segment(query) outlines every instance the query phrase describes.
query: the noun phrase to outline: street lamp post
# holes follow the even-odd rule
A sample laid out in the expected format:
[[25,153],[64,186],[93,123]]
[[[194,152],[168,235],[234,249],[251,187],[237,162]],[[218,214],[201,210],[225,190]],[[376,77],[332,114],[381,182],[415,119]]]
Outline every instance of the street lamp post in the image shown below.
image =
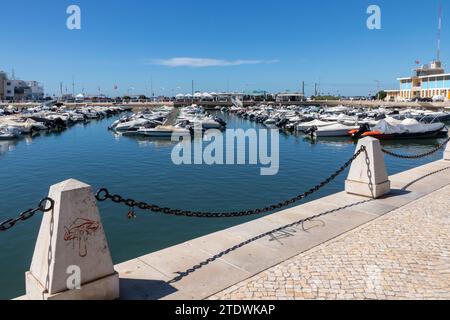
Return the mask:
[[381,99],[379,99],[380,97],[380,81],[378,80],[374,80],[377,84],[377,101]]

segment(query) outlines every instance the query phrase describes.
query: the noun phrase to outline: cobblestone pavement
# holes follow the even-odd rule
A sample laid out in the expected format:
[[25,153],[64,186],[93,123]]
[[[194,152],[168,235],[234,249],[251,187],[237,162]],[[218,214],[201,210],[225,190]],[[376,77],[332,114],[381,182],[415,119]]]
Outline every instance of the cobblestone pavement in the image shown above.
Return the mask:
[[393,299],[450,299],[450,186],[448,186],[328,242],[322,244],[311,250],[305,252],[214,295],[209,299]]

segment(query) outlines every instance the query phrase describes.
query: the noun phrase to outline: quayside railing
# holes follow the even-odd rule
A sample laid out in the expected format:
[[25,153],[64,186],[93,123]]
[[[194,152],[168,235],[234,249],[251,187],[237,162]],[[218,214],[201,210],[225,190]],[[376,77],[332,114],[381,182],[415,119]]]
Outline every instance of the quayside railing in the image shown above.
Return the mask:
[[[450,161],[450,137],[435,148],[422,154],[408,155],[397,154],[384,148],[376,138],[367,137],[359,141],[353,156],[328,177],[310,189],[290,199],[271,205],[249,210],[222,212],[202,212],[169,208],[124,197],[118,194],[113,194],[106,188],[99,189],[94,196],[90,186],[79,181],[71,179],[50,187],[49,195],[41,200],[35,208],[26,210],[15,217],[0,223],[0,234],[32,218],[38,213],[44,213],[30,269],[26,274],[26,296],[30,299],[115,299],[119,297],[119,277],[115,270],[97,206],[98,202],[110,201],[126,206],[128,210],[128,219],[136,218],[135,210],[143,210],[167,215],[200,218],[220,218],[241,217],[266,214],[292,205],[319,191],[333,181],[350,167],[344,188],[347,193],[366,197],[373,200],[390,193],[390,183],[384,160],[384,154],[404,159],[415,159],[431,156],[445,147],[444,160]],[[206,260],[176,277],[171,281],[176,281],[222,256],[269,234],[265,233],[241,243]],[[70,275],[68,268],[83,270],[80,281],[81,287],[72,288],[68,282]],[[292,225],[299,225],[335,211],[331,210],[276,229],[281,230]]]

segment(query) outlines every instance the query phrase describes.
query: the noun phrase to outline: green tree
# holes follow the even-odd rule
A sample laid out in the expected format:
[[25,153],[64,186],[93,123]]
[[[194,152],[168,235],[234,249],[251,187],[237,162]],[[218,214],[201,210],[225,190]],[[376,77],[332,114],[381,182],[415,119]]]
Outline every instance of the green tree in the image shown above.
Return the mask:
[[381,91],[377,93],[376,97],[380,100],[384,100],[387,96],[387,93],[383,90],[381,90]]
[[315,96],[310,97],[315,99],[314,100],[320,101],[327,100],[339,100],[339,97],[334,96],[330,95],[325,95],[324,96],[320,96],[314,97]]

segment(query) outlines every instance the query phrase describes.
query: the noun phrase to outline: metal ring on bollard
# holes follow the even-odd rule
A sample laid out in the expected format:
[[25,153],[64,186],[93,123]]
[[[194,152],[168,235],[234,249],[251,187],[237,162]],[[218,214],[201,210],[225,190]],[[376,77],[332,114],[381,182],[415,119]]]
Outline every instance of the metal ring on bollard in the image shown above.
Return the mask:
[[109,197],[110,196],[109,191],[105,188],[101,188],[103,189],[98,190],[95,196],[96,199],[101,202],[106,201]]
[[[54,200],[48,197],[42,199],[39,204],[39,209],[43,212],[47,212],[51,211],[54,207]],[[49,202],[50,204],[50,205],[47,209],[45,206],[46,202]]]

